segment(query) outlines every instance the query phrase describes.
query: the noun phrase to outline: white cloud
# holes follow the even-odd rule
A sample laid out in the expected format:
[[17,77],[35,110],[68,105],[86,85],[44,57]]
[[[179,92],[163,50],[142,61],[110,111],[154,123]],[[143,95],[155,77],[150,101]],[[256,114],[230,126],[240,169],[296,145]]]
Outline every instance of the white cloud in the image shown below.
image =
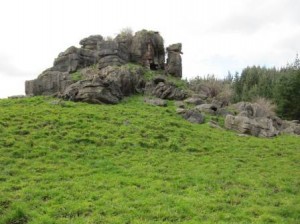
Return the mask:
[[54,58],[62,51],[72,45],[78,46],[80,39],[93,34],[100,34],[104,36],[115,36],[123,27],[130,27],[135,31],[145,28],[160,31],[165,40],[166,45],[177,42],[183,42],[183,72],[185,77],[190,77],[198,75],[215,74],[220,77],[226,75],[228,70],[237,71],[248,65],[282,66],[289,60],[293,59],[300,50],[299,42],[300,26],[300,1],[296,0],[223,0],[191,0],[187,1],[179,0],[152,0],[151,2],[142,0],[112,0],[108,1],[88,0],[12,0],[0,2],[0,24],[1,30],[0,41],[1,47],[0,76],[1,80],[0,91],[0,97],[24,92],[24,80],[36,78],[45,69],[52,66]]

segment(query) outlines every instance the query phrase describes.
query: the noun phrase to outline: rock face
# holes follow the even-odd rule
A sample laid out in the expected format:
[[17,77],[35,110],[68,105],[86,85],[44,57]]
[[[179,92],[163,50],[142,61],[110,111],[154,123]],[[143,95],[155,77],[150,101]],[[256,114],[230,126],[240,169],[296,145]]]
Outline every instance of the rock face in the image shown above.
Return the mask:
[[62,93],[65,89],[68,86],[73,83],[69,74],[69,73],[66,72],[54,71],[47,70],[41,74],[37,79],[25,82],[25,89],[26,95],[54,95],[58,93]]
[[196,110],[184,110],[186,111],[181,111],[182,117],[192,123],[195,123],[200,124],[204,123],[205,118],[203,114],[202,114]]
[[182,61],[181,57],[182,51],[181,53],[182,45],[181,43],[177,43],[177,44],[170,45],[167,49],[168,56],[167,63],[167,72],[172,75],[176,77],[182,77]]
[[141,70],[130,71],[130,70],[126,65],[117,67],[115,66],[109,66],[101,70],[96,74],[94,74],[94,77],[89,79],[81,80],[67,87],[62,96],[65,100],[82,101],[92,103],[98,103],[115,104],[119,102],[124,96],[128,96],[132,94],[137,93],[143,90],[144,86],[144,82],[142,78],[142,74]]
[[228,114],[225,119],[225,126],[227,129],[234,130],[238,132],[243,134],[247,134],[260,137],[272,137],[282,133],[296,134],[299,135],[300,133],[300,125],[298,121],[285,121],[275,116],[263,107],[256,103],[240,102],[232,106],[240,113],[236,116]]
[[155,32],[143,30],[136,33],[132,40],[130,51],[131,60],[129,61],[135,62],[149,68],[154,69],[164,69],[165,57],[165,53],[163,39],[158,32]]
[[252,119],[245,116],[239,116],[227,115],[225,119],[225,127],[228,129],[234,130],[240,132],[238,133],[247,134],[259,137],[271,137],[275,136],[279,134],[279,131],[274,127],[273,122],[272,120],[264,117],[254,118]]
[[146,83],[145,92],[149,94],[157,97],[162,99],[177,100],[182,100],[186,98],[188,94],[185,91],[178,88],[173,84],[168,82],[163,78],[162,77],[159,77],[155,78],[151,81]]
[[89,103],[96,103],[101,104],[99,103],[112,104],[117,104],[123,97],[123,95],[119,87],[113,82],[107,82],[103,80],[95,80],[97,81],[89,80],[83,80],[75,83],[69,86],[68,86],[63,95],[63,98],[68,100],[88,102]]
[[[53,66],[45,71],[34,80],[26,81],[25,86],[25,91],[27,95],[62,95],[66,98],[74,100],[80,100],[90,102],[102,102],[115,103],[124,96],[128,96],[137,92],[144,92],[145,82],[143,78],[143,70],[133,71],[121,66],[133,62],[152,70],[165,69],[165,52],[163,39],[158,32],[143,30],[135,33],[135,35],[121,33],[113,40],[104,40],[101,35],[94,35],[83,39],[78,43],[82,46],[79,48],[73,46],[60,53],[54,61]],[[152,91],[154,96],[165,99],[184,99],[185,97],[182,91],[167,82],[158,85],[158,83],[154,84]],[[181,44],[176,44],[169,47],[168,72],[177,77],[181,77]],[[108,97],[109,92],[112,96]],[[102,98],[99,95],[104,94]],[[93,69],[88,68],[93,67]]]

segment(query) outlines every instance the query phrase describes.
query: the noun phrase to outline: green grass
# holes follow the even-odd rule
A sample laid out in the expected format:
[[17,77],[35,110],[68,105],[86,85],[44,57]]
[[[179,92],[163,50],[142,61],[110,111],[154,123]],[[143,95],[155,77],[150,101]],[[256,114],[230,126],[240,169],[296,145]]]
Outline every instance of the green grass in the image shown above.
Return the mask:
[[79,81],[83,79],[82,74],[78,71],[73,73],[72,72],[71,77],[72,81]]
[[54,103],[55,99],[35,97],[22,99],[0,100],[0,224],[27,223],[44,224],[57,223],[207,223],[300,223],[300,137],[285,135],[270,139],[250,137],[239,137],[232,132],[210,128],[208,124],[198,125],[189,123],[176,114],[172,101],[166,109],[145,104],[140,96],[126,99],[120,105],[93,105],[72,102]]

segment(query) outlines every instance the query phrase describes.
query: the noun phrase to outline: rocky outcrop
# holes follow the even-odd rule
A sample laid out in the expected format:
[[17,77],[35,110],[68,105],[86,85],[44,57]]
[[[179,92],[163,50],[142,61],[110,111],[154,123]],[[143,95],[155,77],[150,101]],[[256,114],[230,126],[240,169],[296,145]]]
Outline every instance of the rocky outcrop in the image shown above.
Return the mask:
[[184,119],[185,119],[192,123],[200,124],[204,123],[205,119],[205,116],[198,111],[196,110],[185,110],[183,109],[180,113]]
[[129,62],[129,54],[128,50],[125,45],[119,44],[118,42],[114,41],[103,41],[98,44],[98,49],[100,50],[96,53],[98,53],[98,57],[100,58],[98,62],[98,68],[100,69],[104,68],[108,66],[119,66]]
[[231,107],[236,109],[238,114],[237,116],[230,114],[226,116],[225,121],[225,126],[227,129],[234,130],[242,134],[247,134],[260,137],[272,137],[282,133],[296,134],[299,135],[300,133],[300,125],[298,121],[288,121],[282,120],[271,112],[267,110],[262,106],[256,103],[242,102],[237,103],[231,106]]
[[123,95],[119,87],[113,82],[107,82],[104,80],[99,80],[85,80],[79,81],[69,86],[68,86],[63,95],[63,99],[75,101],[81,101],[91,103],[95,103],[99,104],[103,103],[108,104],[117,104],[123,97]]
[[167,73],[180,78],[182,77],[182,61],[181,57],[182,51],[181,53],[182,45],[181,43],[177,43],[177,44],[170,45],[167,49],[168,56],[167,63]]
[[161,77],[157,77],[153,79],[153,80],[146,83],[145,91],[147,94],[155,96],[162,99],[177,100],[182,100],[186,99],[188,95],[186,91],[183,90],[178,88],[172,83],[165,81],[167,80]]
[[232,106],[237,112],[243,116],[246,116],[251,118],[258,117],[269,117],[274,115],[268,111],[263,107],[256,103],[244,102],[240,102],[236,104],[233,104]]
[[103,37],[100,35],[92,35],[88,37],[81,40],[79,43],[82,47],[82,48],[90,50],[97,50],[98,48],[98,44],[102,42],[103,41],[104,41]]
[[67,87],[62,96],[65,100],[82,101],[92,103],[100,103],[115,104],[119,102],[124,96],[127,96],[143,91],[144,86],[145,84],[142,75],[142,70],[138,69],[131,71],[126,65],[117,67],[115,66],[108,66],[92,76],[86,74],[85,76],[90,77],[84,80],[81,80]]
[[279,131],[274,127],[272,119],[271,119],[264,117],[253,118],[253,119],[249,118],[245,116],[239,116],[227,115],[225,119],[225,127],[228,129],[238,131],[238,132],[243,134],[247,134],[259,137],[273,137],[279,134]]
[[144,30],[137,32],[136,33],[132,40],[130,51],[130,61],[140,64],[150,69],[164,69],[165,59],[165,54],[164,43],[163,39],[158,32]]
[[69,73],[65,72],[47,70],[41,74],[37,79],[25,82],[25,89],[26,95],[54,95],[58,93],[62,93],[66,88],[68,86],[73,83],[73,82]]
[[208,113],[212,115],[216,115],[218,108],[216,105],[212,104],[203,104],[196,106],[195,109],[201,112]]
[[[25,86],[25,91],[27,95],[64,95],[67,88],[72,84],[72,89],[81,88],[87,89],[85,84],[90,83],[90,79],[99,78],[104,78],[106,83],[113,83],[119,87],[121,92],[125,96],[138,92],[143,92],[145,83],[140,76],[143,75],[141,70],[136,73],[124,68],[117,69],[130,62],[133,62],[152,70],[165,69],[165,52],[163,39],[158,32],[143,30],[133,35],[129,33],[121,33],[113,40],[104,40],[101,35],[93,35],[83,39],[80,42],[81,47],[79,48],[73,46],[60,53],[54,61],[53,66],[45,71],[34,80],[26,81]],[[185,99],[184,93],[173,85],[169,83],[158,84],[157,82],[153,87],[153,95],[160,98],[167,99]],[[181,73],[176,72],[181,65],[181,56],[180,62],[171,55],[169,62],[170,74],[181,78]],[[182,44],[169,46],[170,55],[173,53],[180,53]],[[73,98],[78,100],[86,97],[77,97]],[[82,82],[74,84],[80,79]],[[103,84],[97,82],[99,87]],[[97,88],[89,88],[96,90],[99,92]],[[89,69],[90,65],[94,69]],[[84,96],[93,94],[83,94]],[[72,78],[75,74],[76,78]]]
[[195,96],[191,96],[193,97],[190,97],[183,101],[186,102],[184,103],[195,105],[200,105],[204,103],[204,101],[200,98]]

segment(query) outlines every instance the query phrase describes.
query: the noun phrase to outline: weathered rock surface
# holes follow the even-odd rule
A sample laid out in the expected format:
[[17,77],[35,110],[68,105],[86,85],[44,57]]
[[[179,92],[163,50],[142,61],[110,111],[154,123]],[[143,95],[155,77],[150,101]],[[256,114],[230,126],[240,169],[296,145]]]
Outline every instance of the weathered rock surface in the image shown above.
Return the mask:
[[97,50],[97,44],[105,40],[103,38],[101,35],[92,35],[88,37],[83,39],[78,43],[83,46],[81,47],[87,49],[92,50]]
[[299,121],[282,121],[281,131],[282,133],[293,134],[300,135],[300,125]]
[[236,109],[242,116],[246,116],[251,118],[258,117],[269,117],[273,115],[269,113],[271,112],[266,111],[263,107],[256,103],[242,102],[238,102],[240,103],[234,104],[231,106]]
[[25,82],[25,89],[26,95],[54,95],[58,93],[62,93],[66,88],[68,86],[74,82],[72,81],[69,73],[63,72],[46,70],[46,71],[41,74],[37,79]]
[[214,115],[216,115],[216,110],[217,112],[218,108],[216,105],[212,104],[203,104],[196,106],[195,109],[201,112],[208,113]]
[[204,123],[205,119],[204,115],[199,112],[200,111],[194,110],[186,110],[181,112],[182,116],[182,117],[192,123],[195,123],[200,124]]
[[182,77],[182,61],[181,56],[182,52],[181,51],[182,45],[181,43],[177,43],[177,44],[170,45],[167,49],[168,56],[167,61],[167,73],[168,73],[176,77]]
[[97,103],[102,104],[100,103],[111,104],[117,104],[123,97],[123,95],[119,87],[113,82],[107,82],[103,80],[83,80],[75,83],[69,86],[68,86],[63,95],[63,99],[75,101],[81,101],[91,103]]
[[[81,49],[74,46],[70,47],[63,52],[54,60],[53,67],[49,68],[34,80],[26,81],[25,86],[25,91],[27,95],[64,95],[65,91],[71,84],[77,88],[82,88],[86,89],[85,84],[90,82],[91,79],[95,80],[100,79],[106,83],[114,82],[120,89],[123,95],[126,96],[138,92],[143,92],[145,83],[141,78],[143,71],[134,72],[124,69],[115,69],[129,62],[133,62],[152,70],[161,69],[165,69],[165,52],[163,39],[158,32],[143,30],[133,35],[129,33],[121,33],[113,40],[104,40],[101,35],[93,35],[83,39],[80,41]],[[163,99],[173,99],[180,100],[185,98],[185,94],[173,85],[169,83],[159,84],[156,82],[152,88],[153,95]],[[181,52],[181,44],[177,44],[169,47],[169,51],[177,54]],[[75,81],[81,80],[81,83],[74,84]],[[86,98],[77,96],[76,100]],[[72,77],[76,71],[76,80]],[[89,88],[95,90],[97,88]],[[92,95],[91,93],[84,95]],[[172,64],[173,68],[178,61],[174,65]]]
[[176,87],[174,84],[165,82],[160,82],[157,84],[156,84],[153,82],[149,82],[147,83],[146,84],[146,92],[151,94],[152,95],[162,99],[177,100],[182,100],[186,98],[187,97],[187,93],[184,91]]
[[279,131],[274,127],[272,119],[271,119],[264,117],[253,118],[249,118],[245,116],[239,116],[227,115],[225,119],[225,128],[232,130],[238,131],[240,133],[244,134],[248,134],[259,137],[273,137],[279,134]]
[[174,104],[176,107],[181,108],[185,108],[185,103],[182,101],[175,101]]
[[158,32],[144,30],[137,32],[136,33],[132,40],[130,52],[131,56],[131,61],[142,65],[149,68],[156,69],[164,69],[165,57],[165,51],[164,46],[163,39]]
[[59,54],[57,58],[54,61],[53,67],[48,70],[55,71],[66,72],[71,73],[77,71],[78,69],[86,67],[91,65],[97,63],[98,57],[96,51],[88,50],[90,49],[81,48],[77,48],[73,46],[72,46],[65,51]]
[[104,41],[98,43],[98,50],[99,48],[98,57],[100,58],[98,62],[98,68],[100,69],[104,68],[108,66],[119,66],[124,64],[128,62],[129,60],[129,53],[127,48],[123,45],[122,45],[115,41]]
[[148,99],[150,98],[145,98],[144,101],[145,103],[156,106],[166,107],[167,105],[167,101],[162,99],[156,98]]
[[228,129],[234,130],[240,133],[245,134],[261,137],[272,137],[277,135],[281,133],[284,133],[300,135],[300,123],[297,121],[286,121],[279,118],[262,106],[256,103],[240,102],[231,106],[231,108],[234,108],[239,115],[235,116],[230,112],[227,111],[228,113],[225,119],[225,127]]
[[104,69],[100,72],[100,76],[105,77],[106,80],[110,82],[114,82],[120,89],[123,95],[125,96],[129,96],[136,93],[142,93],[145,86],[145,82],[143,78],[143,70],[139,68],[140,69],[131,70],[125,65],[126,66],[117,67],[113,66],[109,66],[105,69]]
[[[117,67],[115,66],[108,66],[104,68],[96,73],[94,73],[92,78],[81,80],[71,85],[66,89],[62,95],[63,98],[68,100],[81,101],[92,103],[102,103],[115,104],[119,102],[124,96],[129,96],[136,93],[143,91],[144,86],[145,84],[142,75],[142,70],[137,69],[132,72],[126,65]],[[90,76],[91,74],[87,75]]]
[[186,99],[185,98],[184,102],[189,104],[198,105],[205,103],[204,102],[201,98],[197,97],[190,97]]

